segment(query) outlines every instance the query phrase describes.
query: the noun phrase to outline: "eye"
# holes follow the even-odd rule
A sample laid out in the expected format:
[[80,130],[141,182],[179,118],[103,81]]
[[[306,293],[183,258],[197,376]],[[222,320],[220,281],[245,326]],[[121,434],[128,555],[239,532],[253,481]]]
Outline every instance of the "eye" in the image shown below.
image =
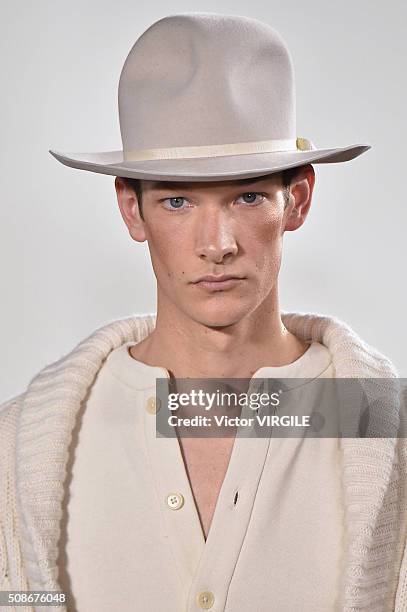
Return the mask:
[[175,211],[181,209],[185,209],[184,203],[187,202],[186,198],[179,196],[175,197],[172,197],[161,200],[163,204],[165,209],[171,211]]
[[243,194],[239,197],[237,201],[242,200],[243,200],[243,204],[254,205],[260,204],[264,199],[264,194],[256,192],[248,192]]

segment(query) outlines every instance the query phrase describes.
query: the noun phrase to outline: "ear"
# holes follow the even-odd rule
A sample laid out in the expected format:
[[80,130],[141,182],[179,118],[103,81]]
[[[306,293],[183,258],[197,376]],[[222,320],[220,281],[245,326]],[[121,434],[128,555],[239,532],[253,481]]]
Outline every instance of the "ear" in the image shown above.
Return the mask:
[[140,215],[138,200],[135,193],[120,177],[116,177],[115,182],[115,186],[118,203],[121,215],[128,229],[130,235],[135,241],[142,242],[146,240],[145,226],[144,221]]
[[293,179],[290,188],[290,192],[288,204],[286,208],[287,217],[284,229],[287,231],[293,231],[299,228],[304,223],[309,211],[311,205],[313,190],[315,182],[315,173],[312,166],[309,164],[300,168],[297,175]]

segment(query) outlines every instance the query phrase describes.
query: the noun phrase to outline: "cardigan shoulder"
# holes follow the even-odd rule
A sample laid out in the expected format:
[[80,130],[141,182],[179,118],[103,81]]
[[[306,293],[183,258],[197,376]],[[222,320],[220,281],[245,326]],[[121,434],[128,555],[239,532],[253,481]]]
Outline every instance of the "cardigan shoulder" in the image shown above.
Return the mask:
[[2,418],[3,414],[9,411],[18,411],[21,402],[24,396],[24,392],[20,394],[15,396],[5,401],[1,404],[0,405],[0,418]]

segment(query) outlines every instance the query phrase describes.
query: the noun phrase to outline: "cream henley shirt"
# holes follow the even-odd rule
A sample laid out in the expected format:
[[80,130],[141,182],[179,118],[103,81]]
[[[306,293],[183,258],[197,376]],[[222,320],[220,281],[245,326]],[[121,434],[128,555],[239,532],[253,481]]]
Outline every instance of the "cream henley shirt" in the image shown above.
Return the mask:
[[[98,374],[84,403],[73,438],[72,458],[68,472],[59,557],[60,585],[71,598],[70,611],[85,612],[137,611],[188,612],[210,609],[214,612],[330,612],[338,609],[345,535],[344,525],[339,442],[337,438],[236,438],[207,539],[203,533],[177,438],[157,438],[151,400],[155,396],[156,378],[168,375],[163,368],[149,366],[132,358],[128,349],[136,342],[127,342],[110,353]],[[314,341],[298,360],[286,366],[260,368],[252,378],[331,378],[335,376],[328,348]]]

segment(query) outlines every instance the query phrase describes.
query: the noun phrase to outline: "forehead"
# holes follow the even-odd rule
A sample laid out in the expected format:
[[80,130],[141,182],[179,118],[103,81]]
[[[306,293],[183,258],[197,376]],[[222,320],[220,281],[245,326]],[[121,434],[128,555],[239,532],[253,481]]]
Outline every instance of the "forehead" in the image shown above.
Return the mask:
[[193,182],[185,181],[158,181],[142,180],[142,187],[143,191],[154,191],[152,192],[175,190],[194,191],[203,190],[215,190],[224,191],[245,188],[259,188],[266,185],[275,185],[280,182],[280,173],[274,173],[263,176],[259,176],[236,180],[218,181],[197,181]]

